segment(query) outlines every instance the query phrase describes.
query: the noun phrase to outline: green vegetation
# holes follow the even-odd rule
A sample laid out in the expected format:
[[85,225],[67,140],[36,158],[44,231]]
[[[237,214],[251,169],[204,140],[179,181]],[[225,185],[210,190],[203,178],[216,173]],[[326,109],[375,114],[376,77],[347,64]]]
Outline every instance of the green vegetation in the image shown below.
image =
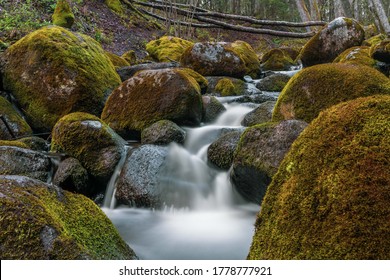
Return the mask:
[[192,42],[176,37],[169,36],[165,36],[155,40],[151,41],[146,44],[146,50],[152,58],[160,62],[179,61],[181,56],[187,48],[192,46],[193,44]]
[[75,17],[67,0],[57,0],[56,9],[55,7],[54,13],[52,17],[53,24],[59,26],[66,28],[71,28],[74,22]]
[[221,78],[217,83],[214,90],[222,96],[234,96],[242,94],[245,87],[245,83],[243,81],[236,79],[233,80],[228,78]]
[[388,172],[390,157],[390,96],[382,95],[356,99],[336,105],[322,112],[304,131],[294,143],[289,153],[284,159],[266,193],[256,224],[256,230],[248,258],[253,259],[390,259],[390,253],[390,209],[389,202],[390,196],[390,177]]

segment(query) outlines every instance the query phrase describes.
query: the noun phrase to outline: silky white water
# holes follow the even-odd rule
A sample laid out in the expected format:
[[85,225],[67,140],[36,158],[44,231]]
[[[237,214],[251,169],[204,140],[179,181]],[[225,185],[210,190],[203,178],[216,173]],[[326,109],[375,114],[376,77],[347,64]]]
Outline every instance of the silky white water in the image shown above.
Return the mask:
[[[233,188],[230,182],[228,172],[223,172],[212,167],[207,163],[207,148],[224,130],[241,129],[240,124],[245,114],[254,108],[237,104],[227,106],[227,111],[221,115],[215,123],[197,128],[187,128],[187,139],[184,147],[174,143],[169,145],[169,152],[163,168],[158,177],[159,185],[164,191],[163,200],[167,206],[162,210],[140,209],[124,207],[103,209],[114,224],[123,238],[136,253],[140,259],[246,259],[254,230],[255,216],[259,210],[258,206],[243,201]],[[110,205],[113,199],[106,197],[106,206]],[[114,192],[114,188],[112,184],[110,192],[111,198]]]

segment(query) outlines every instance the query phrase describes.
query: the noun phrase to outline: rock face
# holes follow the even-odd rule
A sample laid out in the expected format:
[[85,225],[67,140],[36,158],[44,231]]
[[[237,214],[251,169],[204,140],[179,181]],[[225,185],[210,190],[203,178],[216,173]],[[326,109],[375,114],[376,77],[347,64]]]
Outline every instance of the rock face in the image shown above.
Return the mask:
[[1,244],[0,251],[0,259],[27,259],[31,260],[44,259],[70,260],[75,259],[136,259],[135,254],[121,238],[111,222],[94,202],[83,196],[63,191],[45,183],[22,176],[0,176],[0,212],[1,216],[0,223],[1,230],[0,239]]
[[242,133],[241,131],[230,132],[225,134],[210,145],[207,151],[207,157],[209,161],[216,166],[221,169],[228,170],[232,164],[233,160],[234,153],[236,149]]
[[353,19],[344,18],[340,17],[327,24],[326,26],[306,43],[298,58],[301,60],[304,67],[312,66],[312,65],[332,62],[335,58],[345,50],[351,47],[361,45],[364,39],[364,31],[358,22]]
[[187,48],[191,47],[194,43],[177,37],[169,36],[164,36],[156,40],[151,41],[146,44],[146,50],[152,58],[157,61],[161,62],[180,61],[181,56]]
[[32,134],[32,130],[25,120],[15,111],[11,104],[4,98],[0,96],[0,140],[8,140],[25,136],[28,136]]
[[390,149],[390,96],[373,96],[372,97],[360,98],[333,106],[320,114],[305,130],[294,143],[289,153],[285,158],[267,191],[256,225],[256,229],[248,259],[381,259],[390,259],[390,241],[387,237],[390,233],[390,177],[389,173]]
[[45,182],[49,179],[49,175],[51,170],[51,162],[49,158],[43,154],[39,152],[34,151],[27,149],[14,146],[0,146],[0,175],[21,175],[40,180]]
[[233,168],[231,172],[231,178],[238,192],[246,199],[255,203],[260,204],[266,191],[267,187],[278,168],[285,155],[289,150],[291,145],[307,125],[304,121],[290,120],[277,123],[268,123],[251,127],[246,129],[240,140],[239,144],[235,152],[233,162]]
[[121,135],[132,136],[137,136],[143,129],[160,120],[170,120],[179,125],[199,125],[202,118],[202,102],[200,92],[200,87],[197,81],[184,70],[180,69],[163,69],[161,70],[148,70],[142,71],[126,81],[112,93],[107,101],[102,114],[102,119]]
[[52,133],[52,142],[51,151],[54,152],[64,153],[79,160],[82,165],[96,181],[90,193],[96,194],[99,190],[103,189],[106,185],[114,171],[116,166],[124,152],[125,141],[119,136],[109,127],[97,117],[86,113],[72,113],[61,118],[54,127]]
[[245,116],[241,123],[244,126],[251,126],[268,122],[270,122],[272,118],[272,113],[276,103],[276,101],[267,101],[265,102],[260,104],[257,108],[250,112],[246,115]]
[[257,77],[260,72],[260,63],[253,49],[246,43],[241,41],[237,41],[232,43],[226,43],[222,42],[216,43],[196,43],[184,52],[181,58],[181,62],[183,66],[193,69],[204,76],[229,76],[239,78],[241,78],[246,75]]
[[74,22],[75,18],[68,1],[64,0],[57,0],[57,1],[54,13],[52,17],[53,24],[62,27],[67,28],[71,28]]
[[384,75],[371,67],[357,64],[337,63],[332,63],[313,66],[302,70],[292,78],[281,93],[279,97],[273,113],[273,121],[279,121],[285,119],[298,119],[303,120],[309,123],[323,110],[344,101],[360,97],[378,94],[390,94],[390,80]]
[[142,145],[142,146],[130,152],[124,166],[118,179],[115,196],[119,203],[141,207],[160,207],[162,202],[160,201],[161,191],[158,187],[158,175],[163,166],[164,161],[168,154],[168,149],[169,148],[151,145]]
[[100,115],[107,97],[111,90],[120,85],[120,79],[113,65],[99,44],[90,37],[80,34],[71,32],[61,27],[49,26],[40,29],[26,36],[8,48],[4,55],[5,62],[3,79],[5,88],[13,93],[28,118],[28,122],[34,129],[46,132],[50,131],[59,118],[71,112],[82,111],[96,115]]
[[141,136],[141,144],[167,145],[172,142],[177,142],[175,143],[183,144],[186,136],[186,132],[181,128],[174,123],[170,121],[166,120],[162,120],[153,124],[142,131]]

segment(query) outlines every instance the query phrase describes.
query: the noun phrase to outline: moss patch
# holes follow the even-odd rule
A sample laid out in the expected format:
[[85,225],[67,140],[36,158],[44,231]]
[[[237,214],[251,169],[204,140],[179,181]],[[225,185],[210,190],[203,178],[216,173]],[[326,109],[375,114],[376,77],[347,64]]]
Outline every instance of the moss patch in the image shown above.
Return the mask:
[[231,79],[227,77],[219,80],[216,85],[214,89],[215,92],[220,94],[222,96],[234,96],[243,94],[243,93],[245,89],[245,84],[243,81],[235,79]]
[[130,63],[124,58],[110,52],[105,52],[105,53],[115,67],[116,68],[124,67],[126,66],[130,66]]
[[235,41],[228,46],[227,49],[231,49],[233,51],[237,54],[238,54],[242,61],[244,62],[246,70],[246,74],[250,76],[255,79],[256,78],[260,75],[260,61],[251,45],[243,41]]
[[123,13],[123,7],[120,0],[105,0],[106,5],[112,10],[115,12],[120,14]]
[[12,146],[21,148],[25,149],[29,149],[29,147],[25,143],[18,141],[12,141],[4,140],[0,140],[0,146]]
[[291,57],[281,49],[273,49],[268,52],[262,57],[262,62],[261,66],[262,70],[275,70],[273,71],[289,70],[294,64],[294,63]]
[[52,20],[53,24],[62,27],[67,28],[71,28],[74,22],[75,18],[75,17],[67,0],[57,0],[56,9],[55,7],[54,13],[52,16]]
[[180,61],[180,57],[187,48],[192,46],[195,43],[176,37],[168,36],[164,36],[156,40],[151,41],[146,44],[146,50],[152,58],[160,62]]
[[370,48],[366,46],[359,46],[357,47],[353,47],[346,50],[337,57],[333,62],[336,63],[341,62],[339,63],[344,63],[359,64],[368,66],[373,67],[376,65],[376,61],[370,56]]
[[384,75],[375,69],[363,65],[340,63],[332,63],[313,66],[305,69],[292,77],[281,93],[279,97],[273,113],[273,120],[276,121],[286,119],[298,119],[303,120],[309,123],[323,110],[344,101],[366,96],[377,94],[390,94],[390,80]]
[[1,214],[0,225],[2,229],[0,236],[1,247],[0,252],[1,259],[126,259],[135,259],[135,254],[121,238],[111,222],[93,202],[84,196],[57,190],[50,186],[38,181],[18,176],[0,176],[0,210]]
[[253,259],[390,259],[390,205],[390,178],[389,174],[390,150],[390,96],[372,96],[357,99],[334,106],[321,113],[300,136],[294,143],[289,153],[282,162],[267,191],[256,224],[256,230],[248,258]]

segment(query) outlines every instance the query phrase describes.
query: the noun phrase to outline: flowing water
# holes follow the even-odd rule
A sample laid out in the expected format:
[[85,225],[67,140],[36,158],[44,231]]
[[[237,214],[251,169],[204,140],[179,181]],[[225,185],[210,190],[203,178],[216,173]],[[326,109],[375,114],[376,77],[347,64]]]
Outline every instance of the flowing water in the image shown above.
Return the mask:
[[237,104],[231,105],[226,103],[227,111],[218,118],[215,123],[197,128],[187,128],[187,139],[184,147],[174,143],[169,145],[169,152],[158,178],[160,187],[164,188],[165,195],[163,199],[167,206],[162,210],[141,209],[124,207],[113,208],[113,196],[115,192],[115,175],[107,192],[104,210],[116,227],[123,238],[137,254],[140,259],[246,259],[254,230],[255,215],[259,210],[259,206],[243,201],[233,188],[229,179],[229,172],[216,170],[207,163],[207,147],[225,131],[236,129],[242,129],[239,124],[243,118],[253,107]]

